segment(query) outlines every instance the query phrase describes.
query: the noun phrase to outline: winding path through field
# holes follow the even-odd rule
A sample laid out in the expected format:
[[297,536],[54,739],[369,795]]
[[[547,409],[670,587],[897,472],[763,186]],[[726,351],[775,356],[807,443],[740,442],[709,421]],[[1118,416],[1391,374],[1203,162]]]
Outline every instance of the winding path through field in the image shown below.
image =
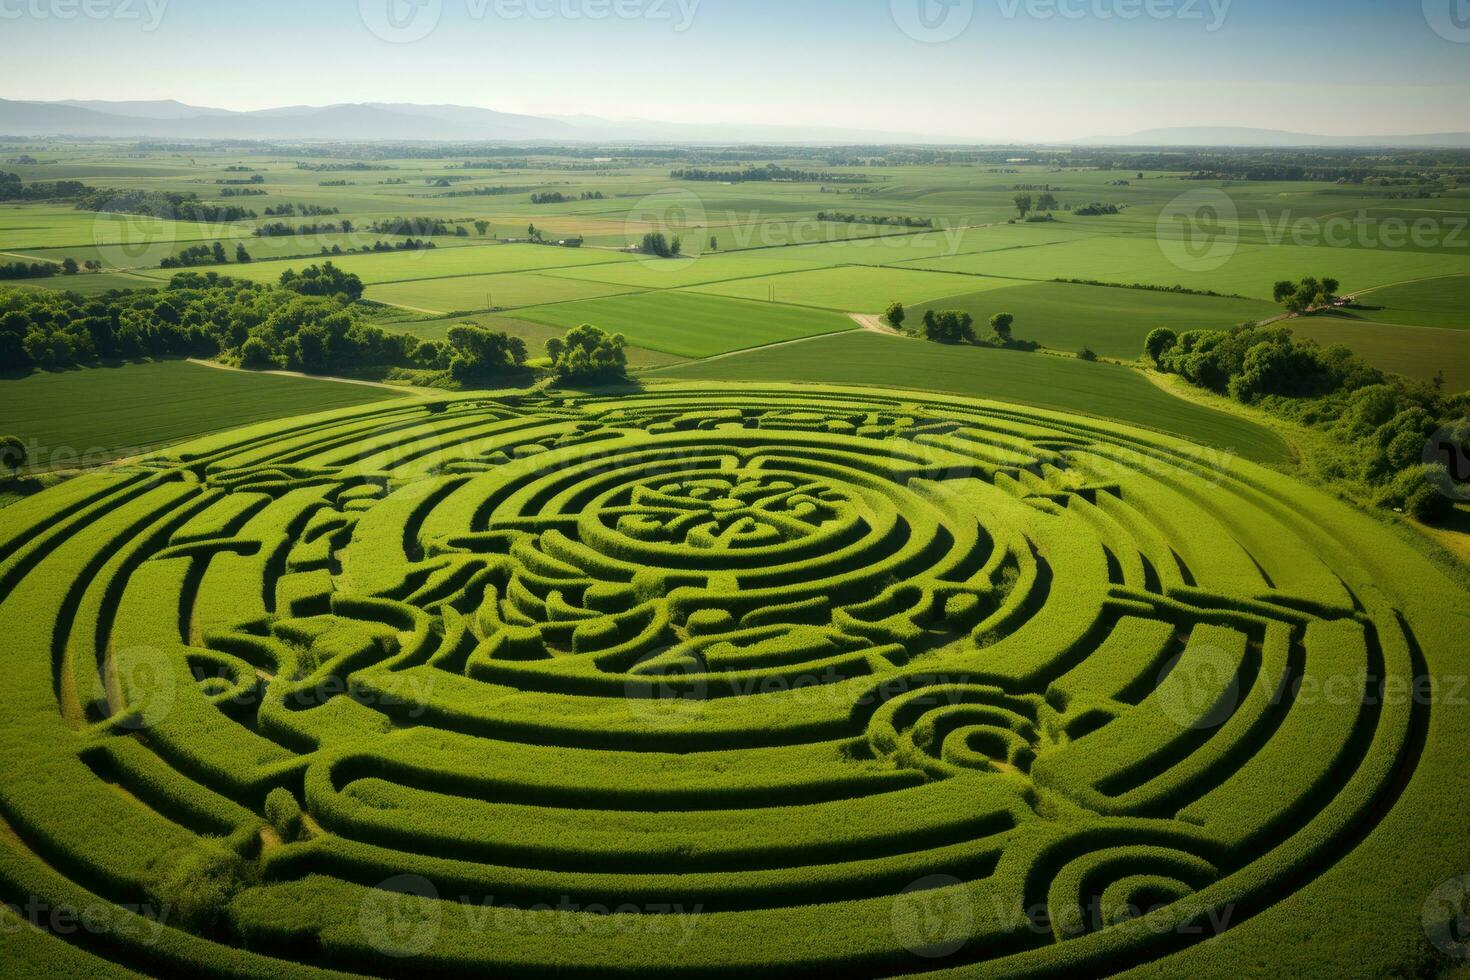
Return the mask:
[[248,371],[248,373],[272,375],[374,387],[401,392],[407,397],[416,394],[423,394],[425,390],[408,386],[340,377],[318,375],[286,370],[267,370],[259,371],[237,367],[209,360],[189,358],[189,363],[226,371]]

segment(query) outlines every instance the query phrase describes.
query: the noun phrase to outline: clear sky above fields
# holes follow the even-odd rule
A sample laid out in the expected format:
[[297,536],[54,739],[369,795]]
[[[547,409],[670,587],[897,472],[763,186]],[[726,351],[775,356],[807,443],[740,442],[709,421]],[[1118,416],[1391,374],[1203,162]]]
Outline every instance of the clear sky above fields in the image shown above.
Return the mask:
[[1063,140],[1167,126],[1246,126],[1338,135],[1376,135],[1470,130],[1470,0],[249,0],[0,0],[0,96],[11,98],[173,99],[233,109],[365,101],[455,103],[543,115],[590,114],[622,119],[841,126],[973,139]]

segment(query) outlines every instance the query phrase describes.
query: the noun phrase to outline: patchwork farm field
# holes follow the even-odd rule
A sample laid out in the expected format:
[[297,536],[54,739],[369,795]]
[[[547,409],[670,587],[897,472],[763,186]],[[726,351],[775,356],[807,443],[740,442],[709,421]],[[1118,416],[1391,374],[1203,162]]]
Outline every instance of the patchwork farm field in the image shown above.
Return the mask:
[[[9,507],[0,534],[0,624],[9,646],[0,802],[21,846],[0,847],[0,888],[97,912],[78,949],[134,971],[281,976],[397,972],[428,962],[453,975],[598,972],[608,963],[645,975],[783,975],[820,969],[874,977],[944,967],[1006,975],[1171,967],[1183,973],[1278,952],[1268,937],[1310,927],[1332,973],[1376,963],[1461,855],[1461,836],[1422,831],[1470,825],[1462,752],[1470,717],[1384,691],[1452,676],[1470,597],[1376,521],[1246,461],[1208,468],[1193,445],[1123,425],[999,403],[872,390],[704,385],[623,397],[396,402],[254,426],[191,443],[126,469],[80,478]],[[68,963],[63,937],[26,933],[24,955]],[[1368,678],[1370,701],[1319,697],[1342,677]],[[490,931],[465,910],[494,911]]]

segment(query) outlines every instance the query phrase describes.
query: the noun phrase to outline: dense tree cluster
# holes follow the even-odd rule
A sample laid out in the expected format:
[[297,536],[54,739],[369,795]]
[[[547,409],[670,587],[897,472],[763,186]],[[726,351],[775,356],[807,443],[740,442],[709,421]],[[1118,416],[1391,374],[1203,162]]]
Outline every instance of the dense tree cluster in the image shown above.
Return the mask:
[[[215,264],[225,264],[228,260],[223,243],[216,241],[212,247],[201,244],[184,248],[176,255],[165,258],[160,263],[160,268],[181,268]],[[237,249],[237,256],[241,253]]]
[[676,258],[682,254],[682,243],[679,237],[668,238],[661,232],[645,234],[638,250],[647,255],[651,255],[663,258]]
[[286,202],[274,207],[267,207],[264,211],[264,215],[268,217],[294,217],[298,215],[305,217],[314,217],[334,215],[340,213],[340,209],[335,207],[329,207],[303,203]]
[[280,276],[280,285],[284,288],[306,296],[344,296],[349,301],[355,301],[361,298],[364,290],[364,284],[359,276],[343,271],[327,260],[321,266],[311,265],[298,274],[294,269],[288,269]]
[[1306,277],[1298,282],[1285,280],[1275,283],[1273,290],[1273,298],[1290,312],[1299,314],[1315,309],[1328,307],[1337,300],[1337,294],[1340,284],[1337,279],[1326,277],[1320,279],[1313,277]]
[[532,194],[530,201],[533,205],[556,204],[573,202],[579,200],[583,201],[604,199],[605,195],[600,191],[591,191],[583,192],[579,195],[572,195],[557,191]]
[[553,338],[547,341],[546,349],[552,363],[552,369],[560,381],[571,383],[594,383],[615,381],[626,377],[626,341],[622,334],[610,334],[590,324],[584,324],[570,330],[564,338]]
[[1092,216],[1115,215],[1121,213],[1121,208],[1116,204],[1093,202],[1073,210],[1073,214],[1079,216]]
[[[1449,465],[1470,457],[1470,393],[1447,396],[1437,386],[1383,373],[1340,345],[1324,349],[1313,341],[1295,339],[1288,328],[1246,325],[1232,330],[1152,331],[1145,342],[1145,356],[1161,370],[1180,375],[1195,384],[1329,433],[1336,451],[1316,464],[1323,479],[1349,482],[1366,488],[1381,505],[1404,509],[1421,520],[1435,521],[1450,514],[1452,484],[1470,477],[1470,473],[1451,473]],[[1450,432],[1442,462],[1426,463],[1426,448],[1435,432]]]
[[405,237],[468,235],[464,228],[452,228],[444,219],[425,217],[408,218],[398,217],[375,222],[367,228],[371,233]]

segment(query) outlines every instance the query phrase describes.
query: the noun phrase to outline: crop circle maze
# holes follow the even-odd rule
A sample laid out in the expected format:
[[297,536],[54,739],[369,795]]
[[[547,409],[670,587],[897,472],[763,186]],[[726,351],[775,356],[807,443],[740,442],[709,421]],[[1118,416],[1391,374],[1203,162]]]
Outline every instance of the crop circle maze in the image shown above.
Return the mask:
[[7,638],[1,814],[14,845],[0,850],[0,899],[114,908],[104,928],[63,938],[88,954],[140,972],[233,975],[598,974],[608,962],[633,972],[896,975],[951,969],[1000,974],[1106,973],[1184,953],[1202,938],[1269,912],[1334,868],[1392,812],[1423,760],[1434,704],[1388,691],[1426,676],[1454,627],[1396,589],[1378,546],[1339,535],[1320,508],[1340,508],[1271,472],[1145,431],[1008,405],[849,389],[704,386],[612,397],[479,397],[403,402],[247,428],[60,486],[9,508],[0,539],[0,635]]

